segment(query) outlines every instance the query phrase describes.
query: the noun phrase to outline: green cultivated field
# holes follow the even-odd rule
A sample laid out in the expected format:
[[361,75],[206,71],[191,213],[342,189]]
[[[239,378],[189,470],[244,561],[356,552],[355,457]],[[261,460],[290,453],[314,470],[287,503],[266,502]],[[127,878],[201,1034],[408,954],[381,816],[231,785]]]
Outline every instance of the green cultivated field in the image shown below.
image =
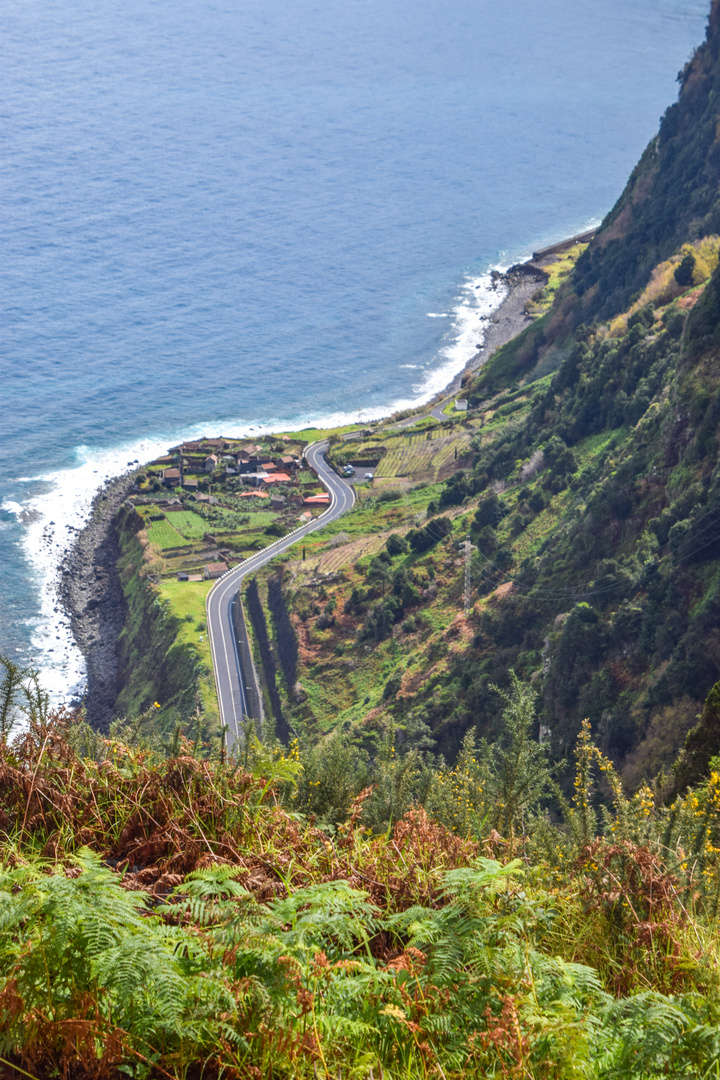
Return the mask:
[[173,511],[167,513],[167,521],[184,537],[188,540],[200,540],[209,529],[208,524],[201,516],[192,511]]
[[162,550],[185,546],[189,546],[190,542],[183,537],[173,526],[168,519],[163,519],[159,521],[149,521],[146,526],[150,542],[158,547]]
[[199,684],[203,707],[209,716],[217,719],[218,709],[212,666],[210,645],[206,625],[205,599],[214,582],[210,581],[194,582],[179,582],[175,580],[163,580],[158,587],[159,595],[170,603],[173,614],[182,620],[176,638],[177,643],[192,645],[202,659],[206,672],[202,677]]

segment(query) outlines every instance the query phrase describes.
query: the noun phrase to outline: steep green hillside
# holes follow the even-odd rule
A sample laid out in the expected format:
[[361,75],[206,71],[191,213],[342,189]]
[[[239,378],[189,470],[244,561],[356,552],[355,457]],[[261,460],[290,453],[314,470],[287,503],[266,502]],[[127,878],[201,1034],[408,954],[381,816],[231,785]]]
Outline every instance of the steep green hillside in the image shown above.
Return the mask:
[[[217,728],[218,715],[204,615],[204,594],[211,583],[185,584],[182,604],[172,593],[178,582],[161,582],[143,526],[143,520],[133,508],[123,508],[118,516],[117,524],[121,555],[118,568],[127,606],[126,624],[118,644],[120,684],[115,715],[136,717],[151,709],[157,709],[155,725],[170,731],[178,725],[187,730],[197,726],[196,711],[200,710],[204,717],[201,727],[205,735]],[[191,611],[187,601],[191,595],[195,603]]]
[[576,327],[610,319],[628,308],[647,285],[654,267],[680,252],[682,245],[720,232],[720,131],[717,102],[720,85],[720,4],[713,0],[708,22],[707,38],[678,76],[680,91],[678,101],[669,107],[661,121],[659,134],[651,141],[632,174],[625,189],[579,260],[569,282],[560,290],[554,309],[496,356],[482,372],[475,390],[480,397],[536,370],[547,371],[556,366],[566,354]]
[[[432,488],[423,488],[424,464],[407,443],[402,486],[371,494],[342,524],[348,542],[332,552],[317,539],[318,562],[289,564],[282,582],[299,641],[298,685],[285,687],[289,722],[312,739],[337,726],[371,750],[390,728],[399,732],[399,746],[455,756],[467,730],[493,737],[500,707],[494,684],[506,685],[511,667],[537,687],[541,702],[539,723],[557,758],[566,757],[585,718],[632,788],[665,770],[665,790],[698,778],[710,757],[690,754],[672,779],[671,768],[713,685],[720,679],[720,277],[715,203],[720,152],[715,150],[715,88],[720,75],[720,2],[712,7],[707,40],[683,74],[680,101],[667,112],[660,134],[634,173],[628,188],[548,311],[524,335],[497,353],[473,387],[472,437],[460,469]],[[472,604],[464,612],[464,557],[458,544],[472,541]],[[720,737],[705,723],[702,738],[720,752]]]

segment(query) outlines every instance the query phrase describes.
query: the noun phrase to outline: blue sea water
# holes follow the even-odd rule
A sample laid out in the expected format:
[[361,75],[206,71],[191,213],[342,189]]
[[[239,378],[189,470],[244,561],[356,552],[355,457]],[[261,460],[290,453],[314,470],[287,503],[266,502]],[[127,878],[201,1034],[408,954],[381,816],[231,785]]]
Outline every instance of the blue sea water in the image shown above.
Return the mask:
[[0,652],[40,665],[56,697],[78,688],[84,672],[52,590],[57,561],[102,479],[190,434],[246,431],[379,415],[427,398],[463,365],[482,336],[480,315],[488,305],[487,271],[597,222],[611,206],[675,92],[674,77],[703,36],[708,0],[518,0],[503,5],[489,0],[345,0],[341,3],[313,0],[5,0],[0,10],[2,172],[0,374]]

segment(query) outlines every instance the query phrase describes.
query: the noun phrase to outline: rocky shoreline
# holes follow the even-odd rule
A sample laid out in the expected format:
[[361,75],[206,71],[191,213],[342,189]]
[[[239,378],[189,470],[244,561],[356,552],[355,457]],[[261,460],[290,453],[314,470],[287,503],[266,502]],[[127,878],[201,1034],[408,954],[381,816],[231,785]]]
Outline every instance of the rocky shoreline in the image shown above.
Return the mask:
[[450,386],[450,390],[457,389],[482,367],[498,349],[520,334],[534,320],[527,313],[527,304],[538,290],[547,281],[547,275],[540,266],[533,263],[515,265],[497,277],[507,283],[509,290],[508,295],[497,310],[491,317],[482,347],[468,365],[459,378],[457,387]]
[[117,642],[124,625],[126,606],[116,564],[119,556],[119,547],[114,525],[115,515],[132,488],[133,478],[127,474],[110,480],[98,491],[93,501],[88,522],[79,533],[60,566],[58,589],[60,599],[70,619],[73,635],[86,661],[87,673],[87,687],[84,700],[88,722],[95,728],[106,731],[113,718],[119,678]]

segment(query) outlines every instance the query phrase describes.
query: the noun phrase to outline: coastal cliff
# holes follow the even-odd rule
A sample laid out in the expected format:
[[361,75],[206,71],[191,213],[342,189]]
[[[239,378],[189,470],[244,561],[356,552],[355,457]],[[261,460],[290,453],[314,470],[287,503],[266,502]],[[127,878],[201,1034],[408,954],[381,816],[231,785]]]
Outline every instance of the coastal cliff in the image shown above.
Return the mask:
[[101,730],[106,730],[116,715],[116,703],[121,681],[117,643],[125,625],[127,609],[117,570],[120,548],[117,527],[118,512],[132,485],[131,477],[120,477],[106,484],[94,499],[87,524],[80,532],[60,568],[59,593],[64,606],[70,616],[73,633],[85,659],[87,674],[87,690],[84,702],[89,722]]

